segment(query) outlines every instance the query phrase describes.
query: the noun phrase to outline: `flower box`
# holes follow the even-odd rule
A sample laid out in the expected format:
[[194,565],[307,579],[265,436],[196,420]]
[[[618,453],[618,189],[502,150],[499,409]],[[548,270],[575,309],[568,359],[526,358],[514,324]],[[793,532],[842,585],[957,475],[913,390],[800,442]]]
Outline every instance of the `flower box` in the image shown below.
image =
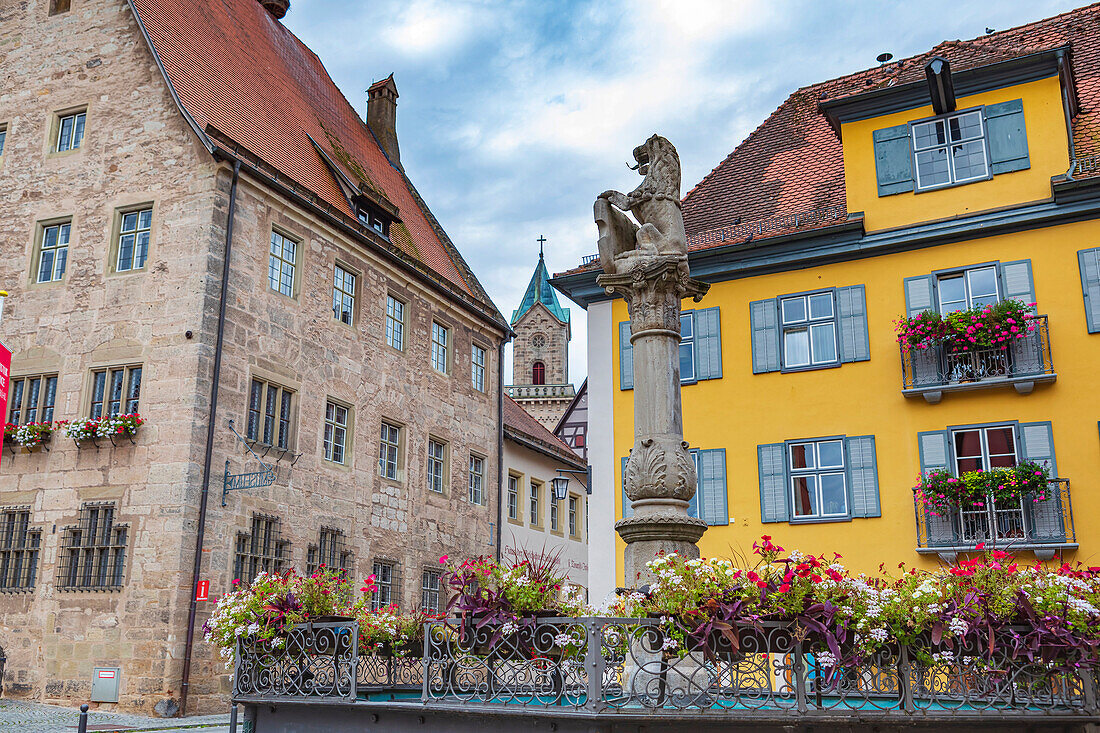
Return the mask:
[[124,438],[133,443],[133,437],[137,434],[144,423],[144,419],[137,413],[131,413],[105,416],[74,421],[59,421],[57,425],[59,430],[63,430],[66,436],[74,440],[78,446],[83,443],[90,442],[98,446],[98,439],[105,438],[116,444],[116,440]]
[[[1035,330],[1037,317],[1031,312],[1036,304],[1026,304],[1018,300],[1009,299],[990,305],[944,314],[930,310],[908,317],[898,319],[895,323],[898,340],[905,350],[919,351],[942,347],[949,355],[991,350],[1006,351],[1013,342],[1026,338]],[[966,367],[971,366],[967,362],[959,361],[960,379],[977,379],[981,377],[968,374]]]

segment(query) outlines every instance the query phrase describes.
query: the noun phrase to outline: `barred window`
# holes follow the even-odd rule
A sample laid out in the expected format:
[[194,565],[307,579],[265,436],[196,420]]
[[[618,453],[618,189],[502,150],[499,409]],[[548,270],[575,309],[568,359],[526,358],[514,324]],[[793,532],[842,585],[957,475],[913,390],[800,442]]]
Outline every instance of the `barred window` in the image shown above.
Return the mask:
[[421,607],[423,611],[437,613],[441,611],[440,601],[441,571],[433,569],[424,569],[422,575],[422,589]]
[[52,422],[54,418],[54,409],[58,379],[57,375],[39,375],[14,378],[10,380],[10,393],[8,422],[16,425],[40,422]]
[[345,406],[328,400],[326,407],[326,412],[323,443],[325,459],[340,464],[345,463],[349,409]]
[[290,550],[290,541],[282,539],[280,521],[277,517],[258,514],[253,514],[250,533],[239,532],[237,537],[234,567],[234,578],[247,586],[261,572],[278,573],[284,570],[289,558]]
[[472,344],[472,385],[476,391],[484,392],[486,388],[485,382],[486,370],[486,349],[476,344]]
[[271,233],[269,263],[269,285],[271,289],[290,297],[294,296],[295,277],[298,242],[273,230]]
[[399,350],[404,350],[405,303],[389,295],[387,299],[386,330],[386,340],[389,345]]
[[484,461],[482,457],[471,454],[469,462],[469,499],[472,504],[483,504]]
[[450,340],[450,329],[436,322],[433,322],[431,332],[431,366],[438,372],[445,374],[449,373],[449,359],[448,352]]
[[356,281],[356,275],[337,264],[334,271],[333,304],[334,317],[346,324],[352,324],[354,316]]
[[292,406],[293,392],[276,384],[253,378],[251,385],[246,436],[251,440],[286,450],[289,446],[292,424]]
[[397,582],[397,567],[394,562],[382,560],[374,560],[372,571],[375,577],[375,583],[376,589],[372,594],[371,602],[373,610],[387,607],[397,601],[394,593],[394,589]]
[[6,508],[0,511],[0,592],[26,592],[34,589],[42,533],[40,529],[30,529],[30,508]]
[[142,375],[142,365],[92,370],[92,394],[89,415],[92,419],[108,416],[138,412]]
[[438,493],[444,493],[446,458],[446,444],[429,437],[428,448],[427,477],[429,490]]
[[352,553],[346,549],[346,536],[342,530],[322,526],[319,535],[318,543],[309,545],[307,549],[307,575],[313,575],[322,565],[328,569],[341,571],[346,575],[352,571]]
[[80,517],[77,525],[65,528],[62,539],[61,557],[57,573],[57,587],[61,590],[115,590],[123,586],[125,552],[128,535],[128,525],[115,523],[116,506],[112,503],[88,503],[81,507]]

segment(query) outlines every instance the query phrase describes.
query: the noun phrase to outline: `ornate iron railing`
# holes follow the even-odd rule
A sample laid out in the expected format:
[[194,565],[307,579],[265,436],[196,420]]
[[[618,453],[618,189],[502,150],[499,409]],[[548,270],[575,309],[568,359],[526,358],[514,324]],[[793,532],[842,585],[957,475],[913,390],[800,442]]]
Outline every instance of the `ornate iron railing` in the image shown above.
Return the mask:
[[420,692],[420,701],[427,707],[514,711],[518,705],[528,709],[660,715],[746,716],[777,713],[806,714],[845,712],[891,717],[960,717],[1093,716],[1098,714],[1094,679],[1088,671],[1066,672],[1010,656],[1011,645],[1001,644],[993,651],[955,642],[953,649],[925,640],[911,645],[889,646],[857,663],[828,666],[826,648],[796,624],[766,622],[739,630],[737,649],[718,636],[683,654],[684,634],[656,619],[586,617],[542,619],[507,629],[491,625],[465,632],[452,620],[427,623],[423,658],[397,659],[358,656],[354,644],[345,643],[357,633],[356,624],[314,624],[294,629],[276,651],[267,643],[240,642],[234,678],[235,698],[254,701],[290,697],[308,701],[313,698],[379,700],[372,692]]
[[956,510],[948,516],[938,516],[927,510],[917,499],[914,503],[915,509],[918,548],[930,549],[943,548],[963,550],[984,542],[987,548],[1010,550],[1063,545],[1076,543],[1069,479],[1060,478],[1051,480],[1044,499],[1037,501],[1030,495],[1017,502],[998,505],[989,501],[984,509]]
[[920,350],[901,347],[901,356],[903,375],[903,390],[910,393],[947,388],[965,388],[969,386],[982,386],[999,381],[1034,378],[1055,374],[1051,352],[1047,316],[1043,315],[1035,318],[1036,329],[1025,338],[1015,340],[1005,349],[996,348],[982,349],[965,352],[954,352],[944,346]]
[[697,233],[688,237],[688,247],[706,243],[724,242],[728,240],[740,240],[750,236],[757,237],[773,232],[797,229],[826,222],[842,220],[847,217],[846,205],[838,204],[811,210],[722,227]]

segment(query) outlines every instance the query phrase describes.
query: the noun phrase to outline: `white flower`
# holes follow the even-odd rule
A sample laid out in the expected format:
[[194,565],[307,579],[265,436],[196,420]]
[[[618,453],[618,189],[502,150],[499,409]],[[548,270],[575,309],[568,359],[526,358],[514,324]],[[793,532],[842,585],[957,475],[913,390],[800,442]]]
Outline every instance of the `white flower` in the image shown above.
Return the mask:
[[258,623],[254,622],[247,627],[248,633],[253,634],[258,633],[261,627]]
[[675,639],[671,637],[667,637],[664,641],[662,645],[662,649],[666,651],[678,649],[680,643]]
[[965,635],[969,628],[967,622],[963,619],[956,616],[951,619],[949,623],[949,628],[952,633],[958,636]]
[[885,641],[887,639],[888,633],[886,629],[882,628],[875,628],[870,631],[870,636],[880,643]]
[[560,647],[564,647],[570,644],[572,638],[567,634],[563,633],[559,633],[555,636],[554,641],[555,645]]
[[824,668],[834,668],[837,664],[837,658],[830,652],[825,651],[816,653],[819,664]]
[[508,621],[503,624],[501,628],[502,635],[510,635],[516,632],[519,628],[517,624],[512,621]]

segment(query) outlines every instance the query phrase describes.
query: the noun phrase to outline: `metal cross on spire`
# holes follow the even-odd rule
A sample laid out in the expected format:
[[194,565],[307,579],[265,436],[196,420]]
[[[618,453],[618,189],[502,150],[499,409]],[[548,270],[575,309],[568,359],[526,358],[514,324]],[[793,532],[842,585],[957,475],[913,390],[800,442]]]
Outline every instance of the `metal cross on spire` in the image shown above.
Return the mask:
[[540,237],[536,240],[540,245],[540,259],[544,258],[543,257],[543,244],[547,241],[545,237],[540,234]]

